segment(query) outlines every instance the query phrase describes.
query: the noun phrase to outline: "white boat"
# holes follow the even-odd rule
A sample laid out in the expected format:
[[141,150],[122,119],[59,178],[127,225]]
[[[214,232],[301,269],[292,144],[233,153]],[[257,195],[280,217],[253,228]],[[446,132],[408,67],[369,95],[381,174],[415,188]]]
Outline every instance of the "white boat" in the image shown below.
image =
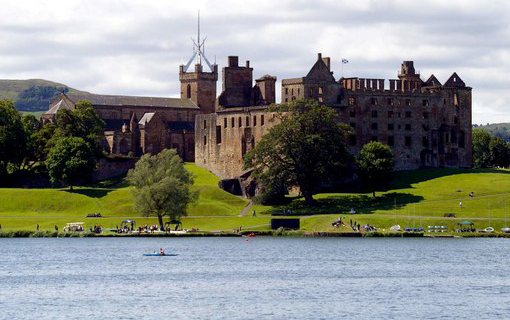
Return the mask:
[[505,233],[510,233],[510,228],[508,227],[503,227],[505,228],[501,228],[501,231]]
[[395,231],[400,231],[401,228],[400,225],[395,225],[391,227],[390,230]]
[[484,229],[484,232],[489,233],[491,233],[495,231],[495,229],[491,227],[488,227]]

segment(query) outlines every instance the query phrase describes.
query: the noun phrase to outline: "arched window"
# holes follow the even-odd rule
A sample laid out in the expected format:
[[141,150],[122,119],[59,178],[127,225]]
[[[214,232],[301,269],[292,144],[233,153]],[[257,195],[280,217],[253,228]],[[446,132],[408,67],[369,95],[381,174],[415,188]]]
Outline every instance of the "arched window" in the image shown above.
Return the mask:
[[191,99],[191,86],[189,83],[187,86],[187,98],[190,99]]

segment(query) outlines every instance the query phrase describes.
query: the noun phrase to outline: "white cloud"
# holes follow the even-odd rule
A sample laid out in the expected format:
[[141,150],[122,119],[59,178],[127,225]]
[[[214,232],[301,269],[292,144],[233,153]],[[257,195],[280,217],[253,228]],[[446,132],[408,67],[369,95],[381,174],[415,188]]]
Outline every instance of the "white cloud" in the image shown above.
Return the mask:
[[503,1],[432,0],[426,1],[323,0],[317,1],[294,0],[222,1],[189,0],[185,2],[157,0],[149,1],[125,0],[90,1],[75,0],[42,2],[33,0],[3,1],[0,25],[0,78],[43,78],[63,83],[76,88],[98,93],[173,96],[179,95],[178,65],[187,61],[191,53],[190,36],[195,36],[197,10],[201,10],[203,35],[208,35],[207,56],[223,67],[228,55],[239,55],[240,61],[250,60],[256,77],[269,73],[280,79],[305,75],[315,60],[317,51],[331,57],[335,75],[339,78],[341,71],[340,58],[347,58],[350,62],[344,69],[345,75],[385,78],[394,78],[402,60],[414,60],[424,79],[433,73],[443,82],[455,71],[473,88],[473,123],[510,121],[510,93],[506,89],[510,84],[507,75],[510,71],[510,3]]

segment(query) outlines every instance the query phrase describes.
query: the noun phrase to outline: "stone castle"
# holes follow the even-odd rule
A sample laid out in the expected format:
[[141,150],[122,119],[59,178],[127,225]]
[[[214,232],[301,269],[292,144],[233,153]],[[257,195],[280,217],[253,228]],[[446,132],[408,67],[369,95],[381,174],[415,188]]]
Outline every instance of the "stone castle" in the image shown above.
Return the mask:
[[[277,121],[276,115],[268,111],[267,107],[276,102],[276,77],[267,75],[253,81],[253,70],[248,60],[244,66],[239,65],[238,57],[230,56],[226,67],[222,68],[222,92],[217,96],[218,65],[206,61],[210,71],[205,71],[199,59],[195,65],[193,71],[187,71],[191,61],[179,67],[179,77],[181,85],[181,98],[171,98],[100,95],[95,94],[75,96],[62,94],[52,102],[48,111],[42,117],[43,122],[55,121],[55,116],[59,109],[73,109],[77,101],[85,99],[90,101],[106,124],[105,129],[104,149],[110,153],[137,156],[146,153],[157,153],[166,148],[174,148],[185,161],[194,161],[224,179],[243,175],[243,157]],[[300,99],[314,99],[338,111],[340,121],[350,125],[353,131],[346,142],[353,154],[357,154],[364,144],[371,141],[379,141],[390,146],[394,153],[397,170],[425,167],[472,167],[471,120],[471,88],[467,86],[455,72],[443,85],[433,74],[424,82],[416,71],[412,61],[404,61],[396,79],[390,79],[387,84],[384,79],[344,78],[336,80],[331,69],[331,59],[320,55],[305,77],[282,80],[281,101],[288,102]]]

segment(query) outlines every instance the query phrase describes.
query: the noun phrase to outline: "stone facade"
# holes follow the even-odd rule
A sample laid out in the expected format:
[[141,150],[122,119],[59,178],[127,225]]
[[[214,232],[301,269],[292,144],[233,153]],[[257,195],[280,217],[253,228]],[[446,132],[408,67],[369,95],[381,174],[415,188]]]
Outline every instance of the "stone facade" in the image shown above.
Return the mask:
[[[396,170],[413,169],[424,167],[472,167],[471,118],[471,88],[467,86],[455,72],[443,85],[432,74],[426,82],[415,72],[413,61],[404,61],[397,79],[390,79],[388,88],[384,79],[346,78],[336,81],[330,68],[330,58],[324,58],[320,55],[306,77],[282,80],[282,102],[288,102],[300,99],[312,99],[334,108],[338,113],[339,121],[349,124],[352,129],[352,133],[346,142],[352,153],[356,155],[363,145],[371,141],[379,141],[390,146],[395,154]],[[237,67],[237,60],[229,60],[229,66],[245,69],[231,77],[228,68],[224,68],[224,76],[223,92],[218,102],[215,113],[197,115],[195,127],[195,145],[196,163],[208,169],[223,179],[239,176],[243,173],[243,157],[267,131],[271,127],[277,123],[277,119],[266,107],[246,105],[250,83],[246,80],[251,77],[252,71],[248,64],[244,67]],[[230,100],[229,92],[235,96]],[[270,103],[268,98],[262,105]],[[240,104],[236,109],[235,103]]]

